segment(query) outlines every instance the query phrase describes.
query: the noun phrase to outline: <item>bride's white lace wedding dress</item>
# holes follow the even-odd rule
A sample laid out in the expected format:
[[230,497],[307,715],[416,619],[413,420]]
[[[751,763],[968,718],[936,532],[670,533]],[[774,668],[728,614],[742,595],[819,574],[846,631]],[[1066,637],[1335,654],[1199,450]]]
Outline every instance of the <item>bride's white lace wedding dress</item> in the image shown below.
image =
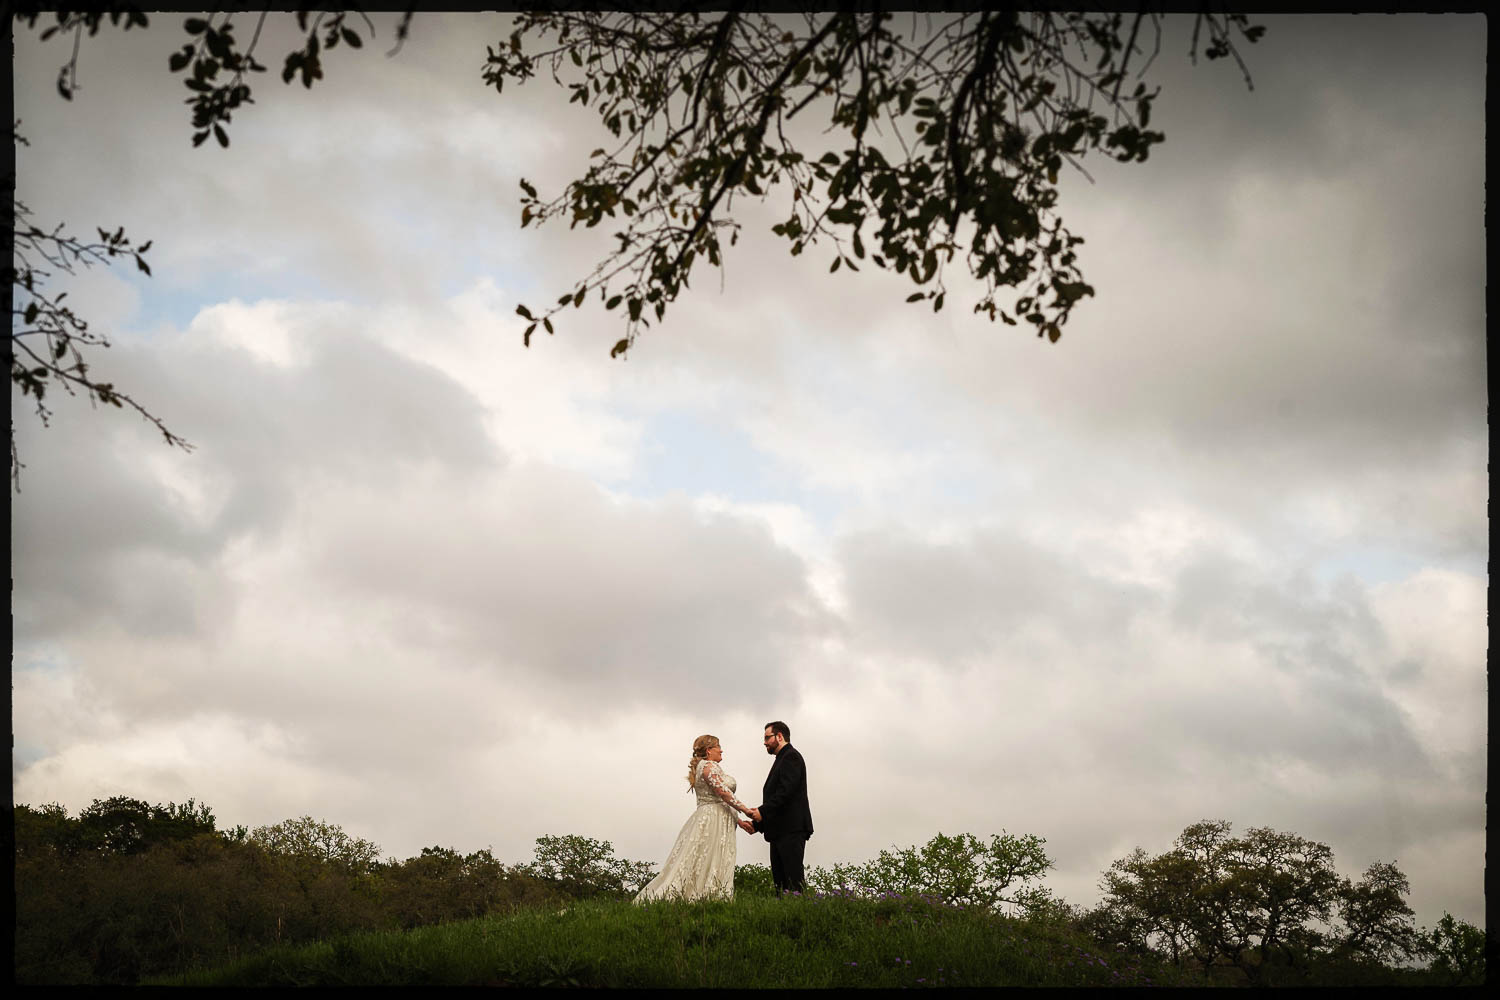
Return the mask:
[[715,761],[699,761],[693,786],[697,807],[682,828],[658,876],[634,897],[637,903],[663,899],[693,900],[706,897],[732,899],[736,853],[736,809],[744,806],[733,796],[738,784]]

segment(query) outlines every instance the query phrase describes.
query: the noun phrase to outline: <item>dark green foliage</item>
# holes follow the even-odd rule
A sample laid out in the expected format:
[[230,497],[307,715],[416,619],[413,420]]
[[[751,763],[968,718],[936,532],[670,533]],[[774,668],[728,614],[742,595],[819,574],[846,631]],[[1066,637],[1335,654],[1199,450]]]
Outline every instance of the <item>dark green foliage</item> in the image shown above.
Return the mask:
[[[615,857],[611,844],[573,835],[539,837],[531,863],[507,867],[486,849],[466,855],[436,845],[403,862],[378,860],[378,847],[306,816],[255,830],[218,831],[210,808],[196,803],[157,805],[119,796],[95,802],[73,818],[60,806],[16,806],[16,977],[19,984],[132,984],[193,969],[226,968],[193,980],[243,984],[468,983],[494,985],[742,986],[1160,985],[1181,982],[1275,985],[1471,984],[1484,979],[1484,932],[1447,915],[1434,932],[1410,933],[1405,880],[1392,865],[1374,864],[1359,883],[1330,877],[1332,855],[1321,845],[1265,829],[1232,838],[1227,822],[1196,824],[1158,859],[1137,851],[1105,874],[1111,897],[1088,914],[1043,893],[1015,894],[1051,865],[1037,837],[938,835],[924,847],[887,851],[870,864],[813,868],[805,896],[777,900],[765,865],[738,866],[735,903],[629,905],[630,898],[652,875],[652,866]],[[1407,947],[1434,957],[1430,971],[1391,967]],[[932,881],[913,893],[896,886],[914,879]],[[1279,914],[1273,941],[1266,945],[1271,910]],[[1006,917],[998,902],[1024,914]]]
[[485,850],[466,855],[435,846],[404,862],[379,862],[377,846],[307,816],[254,830],[217,831],[211,809],[192,802],[159,806],[124,797],[95,801],[74,819],[60,806],[16,806],[16,977],[23,984],[135,983],[142,977],[221,963],[279,944],[300,943],[382,928],[412,928],[590,896],[618,899],[651,875],[649,865],[615,858],[610,845],[575,837],[541,838],[533,865],[506,866]]
[[[823,238],[834,244],[829,273],[866,264],[906,275],[920,287],[906,299],[943,308],[945,268],[955,260],[985,287],[973,310],[1012,325],[1021,319],[1055,342],[1076,303],[1093,293],[1077,265],[1078,244],[1056,213],[1058,173],[1091,151],[1124,162],[1143,161],[1164,136],[1148,127],[1156,91],[1139,81],[1122,94],[1128,70],[1143,69],[1140,30],[1148,15],[995,11],[948,15],[925,24],[886,12],[841,11],[797,20],[733,9],[721,14],[528,11],[520,15],[508,40],[489,47],[484,79],[500,93],[507,83],[524,84],[545,67],[574,103],[594,108],[603,130],[586,172],[548,201],[523,179],[521,226],[563,216],[573,228],[612,220],[617,247],[542,314],[521,305],[526,343],[540,322],[551,334],[550,316],[596,292],[607,310],[626,304],[625,335],[610,352],[618,357],[687,287],[696,262],[718,267],[741,229],[730,208],[735,197],[768,200],[782,184],[788,216],[771,228],[796,256]],[[1205,26],[1208,59],[1235,55],[1235,35],[1253,44],[1264,31],[1242,16],[1203,12],[1196,19],[1192,53]],[[807,111],[833,148],[808,146],[795,116]],[[1011,308],[997,303],[997,292],[1019,292]]]
[[775,893],[775,886],[771,871],[767,865],[754,864],[736,866],[734,878],[734,892],[736,898],[759,897],[773,897]]
[[401,928],[406,929],[459,919],[468,919],[494,912],[507,912],[519,906],[553,903],[562,898],[551,886],[495,859],[487,848],[464,856],[449,848],[430,847],[404,862],[388,864],[380,873],[382,910]]
[[[610,355],[625,356],[641,330],[663,317],[701,262],[722,269],[724,244],[738,242],[734,198],[766,200],[783,184],[787,219],[770,227],[795,257],[822,239],[833,245],[830,273],[867,264],[906,275],[919,287],[906,300],[944,307],[946,270],[955,261],[984,287],[972,310],[1057,341],[1075,305],[1094,292],[1081,273],[1074,236],[1057,213],[1059,171],[1092,152],[1121,162],[1144,161],[1164,135],[1148,127],[1157,90],[1138,80],[1150,64],[1141,27],[1161,38],[1158,14],[993,11],[948,15],[924,28],[886,11],[839,10],[797,21],[733,7],[728,12],[523,12],[507,40],[488,47],[482,79],[497,90],[532,79],[544,65],[572,102],[595,109],[603,133],[584,173],[547,201],[523,178],[520,226],[566,216],[572,226],[616,222],[618,245],[541,314],[519,304],[526,345],[539,325],[552,334],[554,314],[595,292],[607,311],[623,305],[624,332]],[[148,275],[147,243],[136,248],[119,228],[94,243],[34,226],[15,194],[12,173],[12,378],[46,424],[44,392],[52,384],[104,404],[133,408],[175,446],[190,446],[115,385],[91,378],[79,348],[109,346],[45,284],[56,272],[128,255]],[[245,12],[215,11],[182,20],[183,43],[167,58],[167,72],[181,75],[191,113],[191,144],[228,148],[234,112],[254,103],[252,79],[269,68],[255,57],[269,11],[261,11],[248,32],[236,27]],[[309,89],[325,75],[325,56],[341,45],[352,54],[376,33],[367,16],[302,8],[295,13],[301,45],[283,56],[280,79]],[[61,98],[73,99],[82,40],[108,23],[125,29],[150,23],[139,6],[116,3],[108,12],[49,11],[23,3],[3,22],[73,42],[56,82]],[[1239,60],[1235,40],[1255,43],[1265,31],[1241,14],[1197,13],[1190,54]],[[810,108],[833,148],[807,146],[795,117]],[[395,54],[406,37],[414,14],[409,10],[397,24]],[[12,429],[12,480],[18,490],[20,462]]]
[[988,843],[969,833],[950,836],[939,833],[924,846],[883,850],[875,860],[862,865],[836,864],[829,869],[816,868],[808,874],[808,886],[826,892],[852,890],[867,895],[927,896],[937,902],[998,910],[1006,904],[1025,912],[1048,905],[1048,892],[1033,883],[1054,865],[1043,849],[1046,839],[1031,835],[994,834]]
[[249,835],[249,841],[264,848],[268,853],[281,857],[298,872],[306,872],[330,868],[351,876],[366,875],[373,871],[379,860],[379,848],[371,842],[350,836],[337,826],[318,821],[308,815],[269,826],[259,827]]
[[[112,800],[92,805],[78,819],[57,823],[57,812],[45,813],[50,825],[19,819],[26,806],[17,807],[16,920],[16,977],[21,984],[135,983],[140,976],[224,961],[281,941],[297,941],[383,925],[371,888],[334,869],[300,881],[285,859],[239,837],[204,829],[183,837],[181,827],[161,826],[169,835],[137,837],[132,808]],[[49,839],[22,835],[23,825],[31,835],[41,829]]]
[[1381,964],[1408,958],[1421,951],[1421,937],[1411,921],[1414,914],[1403,898],[1410,892],[1408,880],[1392,863],[1375,862],[1368,868],[1359,883],[1344,881],[1337,888],[1337,899],[1341,928],[1332,943],[1334,952],[1341,957]]
[[[595,292],[608,311],[624,304],[625,335],[610,352],[617,357],[687,288],[695,263],[723,267],[723,233],[733,245],[741,228],[731,211],[735,197],[765,200],[784,183],[787,218],[771,227],[795,256],[824,238],[834,245],[830,271],[859,271],[861,262],[906,275],[920,287],[906,301],[945,305],[944,270],[955,260],[985,287],[973,310],[1012,325],[1021,319],[1055,342],[1077,302],[1094,293],[1078,267],[1076,237],[1056,214],[1058,173],[1090,152],[1123,162],[1144,161],[1164,135],[1148,127],[1157,90],[1140,79],[1149,65],[1146,33],[1160,46],[1160,16],[1146,13],[979,11],[919,23],[885,11],[840,10],[799,20],[731,8],[728,12],[633,12],[530,10],[518,16],[509,38],[487,47],[482,79],[498,92],[536,77],[539,68],[600,119],[601,141],[584,173],[547,202],[523,178],[520,225],[561,216],[588,228],[615,219],[618,246],[540,316],[521,305],[526,344],[538,325],[553,333],[551,315]],[[233,112],[253,102],[251,79],[268,68],[254,56],[269,11],[246,33],[235,28],[241,11],[186,17],[183,44],[167,61],[189,94],[193,145],[229,146]],[[309,88],[325,76],[324,56],[339,46],[357,52],[376,31],[364,14],[303,9],[295,14],[302,43],[283,57],[280,79]],[[1235,42],[1256,43],[1265,31],[1242,15],[1203,10],[1195,15],[1190,55],[1240,60]],[[97,34],[103,15],[60,12],[39,37],[73,36],[71,55],[60,70],[58,92],[71,100],[83,33]],[[833,148],[807,146],[794,119],[807,109]],[[147,26],[146,15],[130,4],[111,13],[112,24]],[[42,13],[23,4],[14,22],[36,30]],[[395,29],[398,50],[412,23],[409,11]],[[996,302],[998,291],[1019,293],[1009,308]]]
[[1437,927],[1426,934],[1424,943],[1427,950],[1433,957],[1431,968],[1439,984],[1451,986],[1481,986],[1486,980],[1487,933],[1484,929],[1460,920],[1445,912]]
[[41,854],[56,854],[71,857],[83,852],[97,852],[107,854],[138,854],[160,844],[177,842],[216,832],[216,823],[211,808],[190,799],[182,804],[153,805],[123,795],[96,801],[71,820],[63,807],[54,803],[37,808],[21,805],[15,806],[16,848],[18,858]]
[[544,836],[536,840],[535,861],[526,868],[528,874],[555,888],[559,894],[573,899],[616,898],[637,893],[656,875],[650,864],[615,858],[611,843],[573,835],[559,836]]
[[1107,896],[1098,908],[1080,917],[1078,925],[1098,940],[1122,952],[1140,955],[1155,953],[1184,968],[1194,968],[1205,978],[1268,985],[1394,982],[1391,964],[1408,960],[1425,952],[1421,937],[1411,923],[1412,911],[1404,900],[1410,885],[1394,864],[1375,863],[1357,884],[1337,874],[1328,846],[1266,828],[1250,829],[1243,837],[1233,837],[1228,821],[1205,821],[1187,827],[1170,850],[1154,858],[1139,848],[1110,867],[1100,884]]

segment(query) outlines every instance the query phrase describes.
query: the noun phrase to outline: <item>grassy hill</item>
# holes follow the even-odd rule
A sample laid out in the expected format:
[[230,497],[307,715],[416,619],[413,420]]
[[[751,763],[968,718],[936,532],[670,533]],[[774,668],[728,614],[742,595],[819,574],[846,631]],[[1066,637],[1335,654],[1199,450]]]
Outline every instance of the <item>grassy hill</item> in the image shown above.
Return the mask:
[[638,907],[626,902],[584,901],[556,910],[535,909],[412,930],[368,933],[297,947],[276,948],[222,967],[154,981],[159,985],[244,986],[341,985],[474,985],[647,987],[813,987],[1134,986],[1176,984],[1182,973],[1153,961],[1103,954],[1090,939],[1063,928],[899,897],[874,900],[812,895],[782,899],[749,896],[733,902],[661,903]]

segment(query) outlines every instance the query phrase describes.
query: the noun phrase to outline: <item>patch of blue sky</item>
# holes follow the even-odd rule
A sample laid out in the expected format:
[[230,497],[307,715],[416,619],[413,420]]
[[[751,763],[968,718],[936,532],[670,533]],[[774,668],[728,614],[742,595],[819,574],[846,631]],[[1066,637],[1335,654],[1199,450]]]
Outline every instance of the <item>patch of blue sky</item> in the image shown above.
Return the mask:
[[60,674],[70,669],[71,665],[61,651],[25,644],[17,644],[13,651],[13,670],[55,675]]
[[14,780],[21,772],[31,765],[51,755],[52,750],[44,746],[20,740],[14,742],[12,755],[13,761],[12,771]]
[[[71,666],[64,655],[54,650],[22,643],[17,645],[14,651],[13,670],[16,674],[34,674],[57,678],[70,670]],[[51,747],[24,739],[15,737],[13,732],[13,778],[28,766],[51,755],[53,751]]]
[[288,271],[272,275],[250,274],[226,268],[190,285],[157,283],[139,274],[127,278],[139,294],[138,306],[126,325],[146,337],[165,326],[184,331],[202,310],[235,300],[248,304],[264,300],[282,300],[321,301],[335,297],[335,292],[313,275]]
[[1368,586],[1405,580],[1424,569],[1440,569],[1480,576],[1488,576],[1487,561],[1484,555],[1477,553],[1442,555],[1430,552],[1421,552],[1373,546],[1358,546],[1331,553],[1316,564],[1313,571],[1316,579],[1325,585],[1348,574]]
[[[451,194],[433,198],[430,204],[419,198],[386,204],[375,209],[372,227],[381,233],[387,259],[399,267],[407,261],[413,270],[422,271],[434,290],[446,300],[467,291],[484,278],[527,302],[539,314],[556,302],[563,289],[573,289],[572,280],[560,285],[547,271],[544,245],[535,229],[523,233],[519,228],[520,205],[503,191],[497,199],[486,201],[480,209],[453,203]],[[511,180],[510,188],[518,199],[520,193]]]
[[837,495],[807,488],[796,472],[774,457],[756,448],[746,432],[721,420],[688,411],[677,410],[654,414],[646,419],[640,455],[631,476],[618,488],[641,499],[655,499],[677,491],[692,496],[712,494],[740,504],[780,503],[794,506],[806,513],[822,533],[831,533],[841,506]]
[[[1016,495],[1026,484],[1029,473],[1013,464],[1001,464],[992,457],[977,436],[962,402],[949,402],[899,364],[851,366],[840,354],[837,342],[818,343],[814,337],[799,341],[796,349],[805,354],[795,369],[801,373],[804,391],[819,398],[821,407],[841,418],[886,460],[906,465],[911,472],[882,486],[874,502],[891,511],[905,511],[913,515],[963,516],[980,513]],[[985,432],[994,435],[1009,418],[1005,413],[990,411]]]

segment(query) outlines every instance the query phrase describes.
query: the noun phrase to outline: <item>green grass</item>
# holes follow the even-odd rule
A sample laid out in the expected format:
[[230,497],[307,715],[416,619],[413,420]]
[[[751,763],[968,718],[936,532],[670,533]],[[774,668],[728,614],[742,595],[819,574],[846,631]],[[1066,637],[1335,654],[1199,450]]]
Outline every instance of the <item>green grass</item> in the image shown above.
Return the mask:
[[638,907],[626,902],[579,902],[558,910],[533,910],[400,932],[368,933],[305,946],[275,948],[219,968],[157,980],[156,985],[233,986],[348,985],[476,985],[650,987],[779,987],[1132,986],[1176,983],[1177,975],[1169,968],[1105,955],[1087,938],[1061,928],[900,898],[871,901],[832,896],[799,898],[741,897],[734,902],[660,903]]

